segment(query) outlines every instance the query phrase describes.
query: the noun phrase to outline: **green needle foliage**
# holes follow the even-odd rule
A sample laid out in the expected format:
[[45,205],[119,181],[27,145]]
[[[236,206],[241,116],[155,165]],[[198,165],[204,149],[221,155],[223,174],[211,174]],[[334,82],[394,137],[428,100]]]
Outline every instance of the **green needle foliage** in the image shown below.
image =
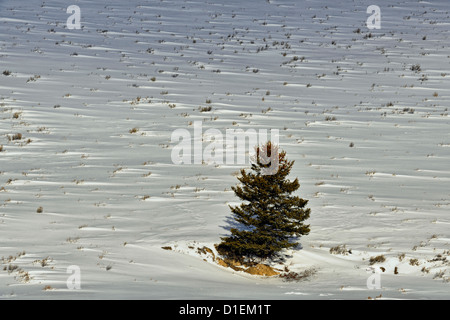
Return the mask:
[[[231,188],[243,202],[240,206],[230,206],[234,219],[242,228],[230,228],[231,236],[222,238],[222,242],[217,247],[219,253],[228,258],[240,261],[280,257],[280,252],[284,249],[292,248],[296,246],[301,235],[307,235],[311,229],[302,222],[310,217],[310,209],[305,208],[308,201],[291,194],[300,187],[298,179],[291,181],[287,179],[295,161],[287,161],[285,150],[280,152],[270,141],[261,147],[256,147],[256,160],[252,165],[251,171],[247,172],[242,168],[241,175],[238,179],[242,185]],[[277,166],[270,174],[266,174],[271,163],[266,160],[277,161]]]

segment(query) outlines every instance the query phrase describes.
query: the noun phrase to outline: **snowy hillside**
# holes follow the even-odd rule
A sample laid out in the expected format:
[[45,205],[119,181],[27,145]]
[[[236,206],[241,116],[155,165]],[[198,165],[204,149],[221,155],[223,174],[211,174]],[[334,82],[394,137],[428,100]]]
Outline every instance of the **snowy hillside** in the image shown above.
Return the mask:
[[[450,6],[448,1],[343,1],[209,1],[205,0],[61,1],[0,1],[0,299],[369,299],[450,299],[450,129]],[[175,144],[170,137],[176,129],[186,129],[194,136],[194,124],[200,120],[204,131],[213,128],[225,134],[227,129],[278,129],[280,146],[295,163],[290,176],[300,178],[299,196],[309,200],[311,233],[300,240],[302,248],[290,253],[289,268],[297,271],[314,270],[310,276],[299,282],[254,276],[218,266],[195,249],[204,246],[212,248],[229,230],[230,205],[239,203],[231,188],[242,165],[235,163],[174,164],[171,155]],[[381,12],[381,29],[369,29],[366,24],[368,5],[379,5]],[[68,29],[68,5],[80,7],[80,29]],[[80,274],[80,289],[67,286],[72,265]],[[378,275],[380,288],[369,285],[373,275]]]

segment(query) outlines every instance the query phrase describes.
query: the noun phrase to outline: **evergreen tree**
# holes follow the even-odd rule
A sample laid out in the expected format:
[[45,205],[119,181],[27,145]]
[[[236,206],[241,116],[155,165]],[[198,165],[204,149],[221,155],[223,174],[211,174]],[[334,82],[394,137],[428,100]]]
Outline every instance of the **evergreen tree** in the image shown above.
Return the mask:
[[[242,228],[230,228],[231,236],[222,238],[222,242],[217,247],[219,253],[226,257],[241,261],[258,258],[263,259],[276,257],[284,249],[295,247],[299,243],[295,241],[302,235],[308,235],[310,228],[302,222],[310,217],[310,209],[304,209],[308,201],[291,194],[298,189],[300,185],[297,178],[293,181],[287,179],[294,162],[287,160],[285,151],[279,152],[278,148],[269,141],[261,147],[256,146],[256,156],[251,168],[251,172],[247,172],[242,168],[241,175],[238,179],[242,185],[231,188],[237,197],[244,201],[240,206],[230,206],[234,219]],[[275,160],[277,165],[273,166]]]

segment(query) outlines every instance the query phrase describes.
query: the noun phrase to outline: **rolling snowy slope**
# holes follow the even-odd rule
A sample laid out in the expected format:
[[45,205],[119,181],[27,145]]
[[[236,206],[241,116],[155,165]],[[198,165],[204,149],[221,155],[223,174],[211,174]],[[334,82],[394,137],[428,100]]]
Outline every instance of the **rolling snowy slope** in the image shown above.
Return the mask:
[[[277,299],[450,299],[450,167],[450,118],[450,6],[448,1],[380,1],[381,29],[367,29],[367,7],[374,1],[268,1],[146,0],[95,2],[91,1],[0,1],[0,214],[0,299]],[[170,138],[175,129],[186,129],[194,135],[194,122],[201,121],[204,132],[212,127],[225,134],[227,129],[279,129],[281,147],[295,163],[291,175],[302,183],[298,195],[309,200],[311,233],[301,239],[302,249],[291,252],[287,263],[293,271],[315,270],[314,274],[301,282],[286,282],[279,278],[263,278],[229,270],[207,261],[192,248],[215,245],[228,231],[229,205],[238,203],[230,187],[237,183],[236,175],[242,165],[235,163],[174,164],[170,155],[175,145]],[[79,5],[81,30],[67,28],[68,5]],[[68,266],[79,266],[82,289],[67,288]],[[380,288],[368,288],[367,279],[373,275],[371,267],[381,267]],[[351,254],[330,254],[330,249],[343,245]],[[386,261],[370,265],[370,258],[382,255]]]

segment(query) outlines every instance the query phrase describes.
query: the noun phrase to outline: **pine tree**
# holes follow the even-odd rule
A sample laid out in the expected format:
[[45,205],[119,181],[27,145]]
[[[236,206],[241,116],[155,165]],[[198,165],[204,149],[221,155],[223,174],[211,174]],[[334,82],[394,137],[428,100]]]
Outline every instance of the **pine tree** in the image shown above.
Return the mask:
[[[242,185],[231,188],[237,197],[244,201],[240,206],[230,206],[234,219],[242,228],[230,228],[231,236],[222,238],[222,242],[217,247],[218,252],[226,257],[241,261],[258,259],[275,258],[284,249],[292,248],[296,246],[301,235],[308,235],[310,228],[302,222],[310,217],[310,209],[305,209],[308,201],[291,194],[300,187],[298,179],[291,181],[287,179],[295,161],[287,161],[285,150],[280,152],[270,141],[261,147],[257,146],[255,159],[250,172],[241,169],[241,175],[238,179]],[[277,166],[274,168],[272,161],[276,161]]]

